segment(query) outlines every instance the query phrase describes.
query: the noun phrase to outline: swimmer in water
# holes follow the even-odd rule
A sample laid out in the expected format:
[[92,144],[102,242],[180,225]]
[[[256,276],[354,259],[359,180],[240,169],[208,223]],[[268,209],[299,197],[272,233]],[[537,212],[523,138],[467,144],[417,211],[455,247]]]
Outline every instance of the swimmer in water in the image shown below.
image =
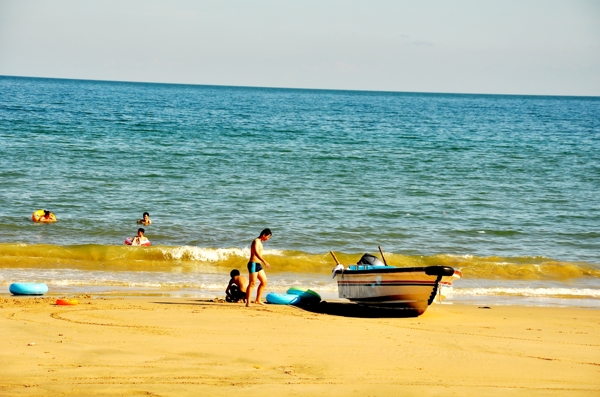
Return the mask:
[[144,228],[139,228],[138,231],[137,236],[132,239],[132,241],[131,245],[134,246],[140,246],[150,241],[144,236],[145,230]]
[[48,223],[52,222],[56,222],[57,220],[54,214],[50,211],[44,210],[44,215],[43,215],[36,221],[40,222],[44,222]]
[[142,225],[147,226],[151,224],[152,222],[150,219],[148,211],[143,213],[143,218],[137,220],[137,223],[144,224]]

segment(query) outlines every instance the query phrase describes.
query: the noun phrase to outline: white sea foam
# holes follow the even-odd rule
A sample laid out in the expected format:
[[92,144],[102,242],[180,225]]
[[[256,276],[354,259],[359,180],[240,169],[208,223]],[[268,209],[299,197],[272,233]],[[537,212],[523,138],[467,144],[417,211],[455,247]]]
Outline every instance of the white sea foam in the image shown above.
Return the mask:
[[[48,284],[50,291],[59,292],[74,288],[81,292],[85,292],[87,287],[110,289],[125,289],[129,288],[146,289],[176,290],[181,289],[211,291],[224,291],[229,281],[229,275],[220,273],[160,272],[126,272],[85,271],[73,269],[4,269],[0,274],[0,285],[7,286],[13,282],[42,282]],[[293,286],[313,289],[318,292],[330,292],[337,291],[337,285],[326,277],[319,279],[311,276],[288,273],[281,275],[269,275],[268,291],[283,292]]]
[[[209,273],[202,271],[172,271],[168,272],[134,271],[113,272],[109,271],[89,271],[73,269],[47,269],[13,268],[0,270],[0,294],[3,290],[8,294],[8,285],[14,282],[42,282],[48,284],[51,293],[64,293],[70,291],[82,293],[146,293],[177,294],[179,290],[194,294],[209,293],[216,297],[223,294],[229,280],[228,272]],[[567,301],[587,299],[593,301],[600,299],[600,289],[584,284],[567,287],[557,282],[551,287],[539,286],[531,283],[515,282],[499,285],[497,281],[467,280],[458,280],[453,289],[441,288],[449,297],[448,301],[452,301],[452,296],[458,301],[468,301],[474,299],[485,299],[489,301],[502,300],[508,297],[538,299],[550,301],[557,298]],[[269,284],[266,292],[284,292],[291,287],[309,288],[327,297],[337,297],[337,284],[328,276],[319,277],[313,274],[282,273],[269,275]]]
[[[205,248],[193,246],[180,246],[176,247],[163,247],[159,249],[166,258],[176,260],[187,260],[203,262],[210,262],[214,263],[223,261],[233,257],[236,258],[248,258],[250,254],[250,248],[229,248],[225,249]],[[265,255],[282,256],[283,252],[279,250],[264,250]]]
[[578,288],[511,288],[493,287],[491,288],[453,288],[453,294],[456,295],[487,296],[500,295],[526,296],[547,297],[581,297],[600,298],[600,289]]
[[166,258],[177,260],[188,260],[210,262],[216,262],[221,261],[233,256],[236,257],[245,257],[249,256],[249,248],[243,249],[232,248],[226,249],[220,249],[204,248],[193,246],[178,246],[180,247],[166,248],[161,248],[161,251]]

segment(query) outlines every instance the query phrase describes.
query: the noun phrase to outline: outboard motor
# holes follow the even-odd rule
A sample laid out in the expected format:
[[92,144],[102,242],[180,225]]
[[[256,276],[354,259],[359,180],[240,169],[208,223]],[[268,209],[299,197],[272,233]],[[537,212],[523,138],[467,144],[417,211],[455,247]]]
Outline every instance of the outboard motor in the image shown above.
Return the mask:
[[376,266],[385,266],[385,265],[380,259],[375,256],[368,253],[365,253],[357,263],[357,265]]

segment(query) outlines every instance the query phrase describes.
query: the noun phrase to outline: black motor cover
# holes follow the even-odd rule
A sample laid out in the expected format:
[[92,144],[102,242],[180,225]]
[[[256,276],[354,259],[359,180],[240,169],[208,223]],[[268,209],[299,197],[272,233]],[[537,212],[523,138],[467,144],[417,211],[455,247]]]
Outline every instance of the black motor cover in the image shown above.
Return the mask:
[[385,265],[380,259],[375,256],[368,253],[365,253],[357,263],[357,265],[362,265],[381,266],[385,266]]

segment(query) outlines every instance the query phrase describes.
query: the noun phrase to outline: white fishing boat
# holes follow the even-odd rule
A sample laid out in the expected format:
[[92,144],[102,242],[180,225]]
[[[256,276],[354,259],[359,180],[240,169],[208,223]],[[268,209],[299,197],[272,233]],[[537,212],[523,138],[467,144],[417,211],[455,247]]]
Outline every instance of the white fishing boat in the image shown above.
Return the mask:
[[462,276],[461,272],[451,267],[445,266],[412,267],[406,268],[389,266],[384,262],[370,254],[364,254],[357,264],[345,267],[338,262],[334,254],[332,254],[337,264],[333,271],[333,276],[337,279],[339,297],[348,299],[359,304],[373,307],[403,309],[413,311],[418,315],[422,314],[435,301],[440,302],[448,296],[451,292],[453,281]]

